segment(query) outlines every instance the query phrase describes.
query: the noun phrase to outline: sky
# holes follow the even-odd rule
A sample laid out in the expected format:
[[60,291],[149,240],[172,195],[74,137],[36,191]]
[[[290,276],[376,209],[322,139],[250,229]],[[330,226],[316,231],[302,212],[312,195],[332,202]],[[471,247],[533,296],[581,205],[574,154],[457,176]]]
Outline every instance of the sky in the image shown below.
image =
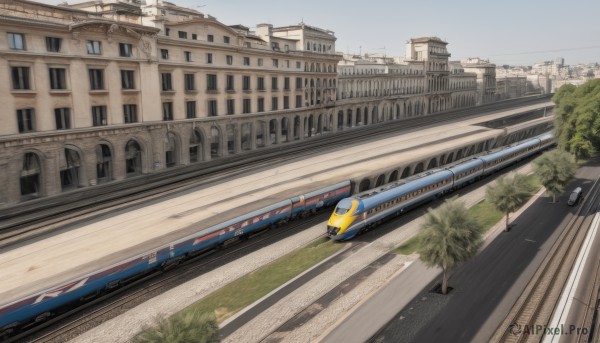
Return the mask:
[[[308,25],[333,31],[337,37],[336,51],[355,54],[361,53],[384,54],[388,56],[404,56],[406,41],[413,37],[436,36],[448,42],[448,50],[451,54],[451,61],[472,57],[480,57],[498,65],[529,65],[562,57],[567,65],[582,63],[600,62],[600,0],[574,0],[568,1],[546,0],[503,0],[499,1],[479,0],[361,0],[306,0],[296,1],[278,0],[170,0],[173,4],[194,9],[213,16],[226,25],[242,24],[253,29],[260,23],[270,23],[275,27],[293,25],[303,22]],[[49,4],[57,4],[65,0],[37,0]],[[79,1],[68,0],[73,4]]]

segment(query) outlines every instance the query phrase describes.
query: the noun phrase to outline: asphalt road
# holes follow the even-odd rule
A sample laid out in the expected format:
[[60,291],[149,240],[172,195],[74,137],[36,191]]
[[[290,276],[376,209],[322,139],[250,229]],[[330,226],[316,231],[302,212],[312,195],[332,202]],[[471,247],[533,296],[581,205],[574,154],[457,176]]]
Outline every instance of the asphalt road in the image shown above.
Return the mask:
[[[511,231],[500,235],[474,259],[456,269],[449,281],[453,291],[441,301],[433,302],[428,305],[418,304],[422,299],[435,296],[427,291],[435,285],[431,284],[370,340],[376,342],[487,342],[525,287],[548,251],[577,209],[566,205],[567,195],[559,197],[559,202],[554,204],[549,197],[541,197],[516,220]],[[587,192],[598,174],[599,161],[595,161],[588,166],[581,168],[576,179],[567,189],[566,195],[576,186],[582,186]],[[421,328],[415,331],[414,322]],[[410,320],[412,315],[419,320]],[[414,330],[414,334],[406,334]]]

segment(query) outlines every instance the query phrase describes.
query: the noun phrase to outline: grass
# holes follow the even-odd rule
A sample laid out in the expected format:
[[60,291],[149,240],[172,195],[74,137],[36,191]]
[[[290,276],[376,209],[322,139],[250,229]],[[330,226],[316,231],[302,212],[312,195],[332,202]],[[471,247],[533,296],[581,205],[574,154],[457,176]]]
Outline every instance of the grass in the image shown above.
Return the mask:
[[[469,214],[473,216],[481,226],[485,233],[505,216],[504,214],[495,209],[493,205],[487,201],[483,200],[469,209]],[[398,254],[409,255],[415,253],[420,248],[419,235],[417,234],[392,251]],[[533,174],[530,174],[525,177],[530,190],[531,196],[540,189],[541,185],[537,177]]]
[[275,261],[265,266],[260,268],[214,292],[180,312],[215,313],[217,323],[221,323],[231,316],[318,263],[341,249],[346,245],[337,243],[326,238],[322,238],[304,247],[294,251]]

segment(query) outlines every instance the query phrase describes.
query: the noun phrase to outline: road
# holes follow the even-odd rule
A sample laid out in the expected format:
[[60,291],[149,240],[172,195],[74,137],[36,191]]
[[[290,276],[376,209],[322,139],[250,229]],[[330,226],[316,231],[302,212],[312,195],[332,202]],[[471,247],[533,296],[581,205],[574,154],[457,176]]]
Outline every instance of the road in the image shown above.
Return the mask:
[[[422,293],[370,340],[376,342],[486,342],[503,319],[525,287],[546,254],[577,209],[566,205],[566,196],[561,196],[557,204],[550,203],[550,197],[541,197],[515,221],[512,230],[499,236],[473,260],[458,268],[450,278],[451,293],[442,300],[430,301],[429,305],[438,307],[432,309],[423,304],[422,298],[437,298],[433,294],[426,292],[434,286],[429,284]],[[567,192],[576,186],[581,186],[587,191],[598,174],[598,161],[594,161],[588,166],[581,168],[575,181],[567,188]],[[420,318],[417,325],[421,325],[418,330],[407,326],[415,323],[410,316]]]

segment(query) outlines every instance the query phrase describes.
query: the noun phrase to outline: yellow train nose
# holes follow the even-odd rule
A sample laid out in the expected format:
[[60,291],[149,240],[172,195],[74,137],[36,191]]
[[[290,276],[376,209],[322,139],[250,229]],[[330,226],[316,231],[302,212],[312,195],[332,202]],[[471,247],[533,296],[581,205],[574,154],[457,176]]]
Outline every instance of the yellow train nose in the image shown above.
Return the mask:
[[338,205],[330,217],[327,224],[327,232],[329,236],[335,236],[343,234],[350,226],[356,218],[356,216],[352,215],[355,211],[357,206],[357,200],[345,201],[350,199],[343,199]]

